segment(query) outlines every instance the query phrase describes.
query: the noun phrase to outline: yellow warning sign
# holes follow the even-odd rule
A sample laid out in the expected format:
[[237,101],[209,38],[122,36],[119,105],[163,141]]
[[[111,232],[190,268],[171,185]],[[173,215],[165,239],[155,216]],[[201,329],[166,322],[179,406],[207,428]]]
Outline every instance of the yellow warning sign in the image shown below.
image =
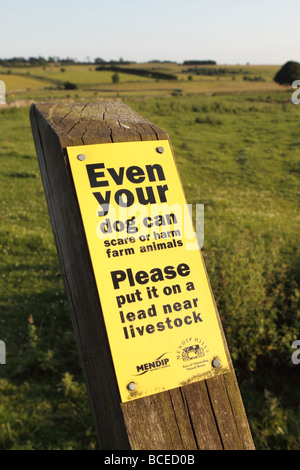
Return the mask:
[[165,140],[155,141],[115,143],[68,147],[67,150],[102,308],[121,398],[123,402],[153,394],[228,372],[229,367],[219,323],[203,262],[192,223],[190,208],[186,201],[169,142]]

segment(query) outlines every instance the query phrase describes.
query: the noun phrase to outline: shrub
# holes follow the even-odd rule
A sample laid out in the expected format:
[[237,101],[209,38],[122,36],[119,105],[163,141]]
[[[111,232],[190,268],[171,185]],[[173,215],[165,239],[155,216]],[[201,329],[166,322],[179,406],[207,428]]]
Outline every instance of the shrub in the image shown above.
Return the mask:
[[69,90],[73,90],[78,88],[77,85],[71,82],[68,81],[64,83],[64,89]]
[[136,75],[159,80],[163,79],[170,80],[177,80],[178,78],[176,75],[162,72],[156,72],[151,70],[145,69],[139,69],[129,68],[114,66],[99,66],[94,70],[99,71],[110,71],[123,73],[127,74]]
[[116,72],[112,75],[111,79],[112,77],[112,81],[114,84],[119,83],[120,79],[118,72]]
[[274,77],[274,81],[279,84],[282,85],[291,85],[294,80],[300,79],[300,63],[293,61],[288,61],[276,74]]
[[221,118],[215,116],[214,114],[209,113],[203,116],[199,116],[195,118],[195,123],[198,124],[209,124],[214,126],[223,124],[223,122]]

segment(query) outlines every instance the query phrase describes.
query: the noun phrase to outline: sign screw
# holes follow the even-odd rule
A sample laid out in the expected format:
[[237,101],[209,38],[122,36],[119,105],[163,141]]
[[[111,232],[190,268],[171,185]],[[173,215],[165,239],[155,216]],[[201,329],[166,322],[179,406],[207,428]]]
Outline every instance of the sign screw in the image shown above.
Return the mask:
[[84,161],[86,157],[85,156],[84,154],[79,154],[78,156],[77,154],[77,159],[81,161]]
[[158,153],[162,154],[164,152],[164,148],[162,147],[157,147],[157,149],[156,149]]
[[136,388],[136,384],[134,382],[130,382],[127,387],[129,387],[127,388],[131,391],[134,391]]
[[212,362],[212,366],[215,368],[220,367],[221,363],[222,362],[218,359],[220,358],[214,358]]

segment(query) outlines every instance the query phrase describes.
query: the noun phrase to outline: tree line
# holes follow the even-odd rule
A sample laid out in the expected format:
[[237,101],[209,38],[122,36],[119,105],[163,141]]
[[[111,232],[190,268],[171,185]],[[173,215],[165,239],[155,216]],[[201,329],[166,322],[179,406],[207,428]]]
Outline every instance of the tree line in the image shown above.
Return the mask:
[[[5,67],[28,67],[45,66],[49,64],[68,65],[84,65],[88,64],[116,66],[119,65],[127,65],[137,63],[134,61],[126,61],[121,58],[118,60],[111,60],[107,61],[99,57],[95,58],[92,62],[88,57],[86,61],[79,61],[75,59],[67,57],[68,58],[60,58],[57,56],[51,56],[47,58],[40,56],[37,57],[31,57],[27,58],[21,57],[4,58],[0,59],[0,66]],[[216,61],[206,60],[203,61],[199,60],[189,60],[183,62],[183,65],[216,65]],[[148,61],[148,63],[172,63],[181,65],[174,61],[163,60],[163,61],[157,59]]]

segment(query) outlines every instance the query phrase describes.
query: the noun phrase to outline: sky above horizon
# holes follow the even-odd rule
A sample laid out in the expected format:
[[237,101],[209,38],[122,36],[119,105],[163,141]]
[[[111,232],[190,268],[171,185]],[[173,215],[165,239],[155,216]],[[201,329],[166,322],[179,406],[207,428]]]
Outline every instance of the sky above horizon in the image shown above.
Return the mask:
[[221,1],[187,0],[183,1],[171,0],[153,0],[147,3],[134,0],[116,0],[112,1],[94,0],[81,1],[77,0],[53,0],[47,3],[35,0],[12,0],[1,6],[1,27],[0,58],[23,57],[50,57],[70,58],[80,61],[93,60],[97,57],[107,60],[130,60],[138,62],[145,62],[156,59],[161,60],[169,60],[181,63],[185,60],[214,60],[219,64],[282,64],[289,60],[300,61],[299,37],[300,0],[255,0],[247,1],[235,0]]

